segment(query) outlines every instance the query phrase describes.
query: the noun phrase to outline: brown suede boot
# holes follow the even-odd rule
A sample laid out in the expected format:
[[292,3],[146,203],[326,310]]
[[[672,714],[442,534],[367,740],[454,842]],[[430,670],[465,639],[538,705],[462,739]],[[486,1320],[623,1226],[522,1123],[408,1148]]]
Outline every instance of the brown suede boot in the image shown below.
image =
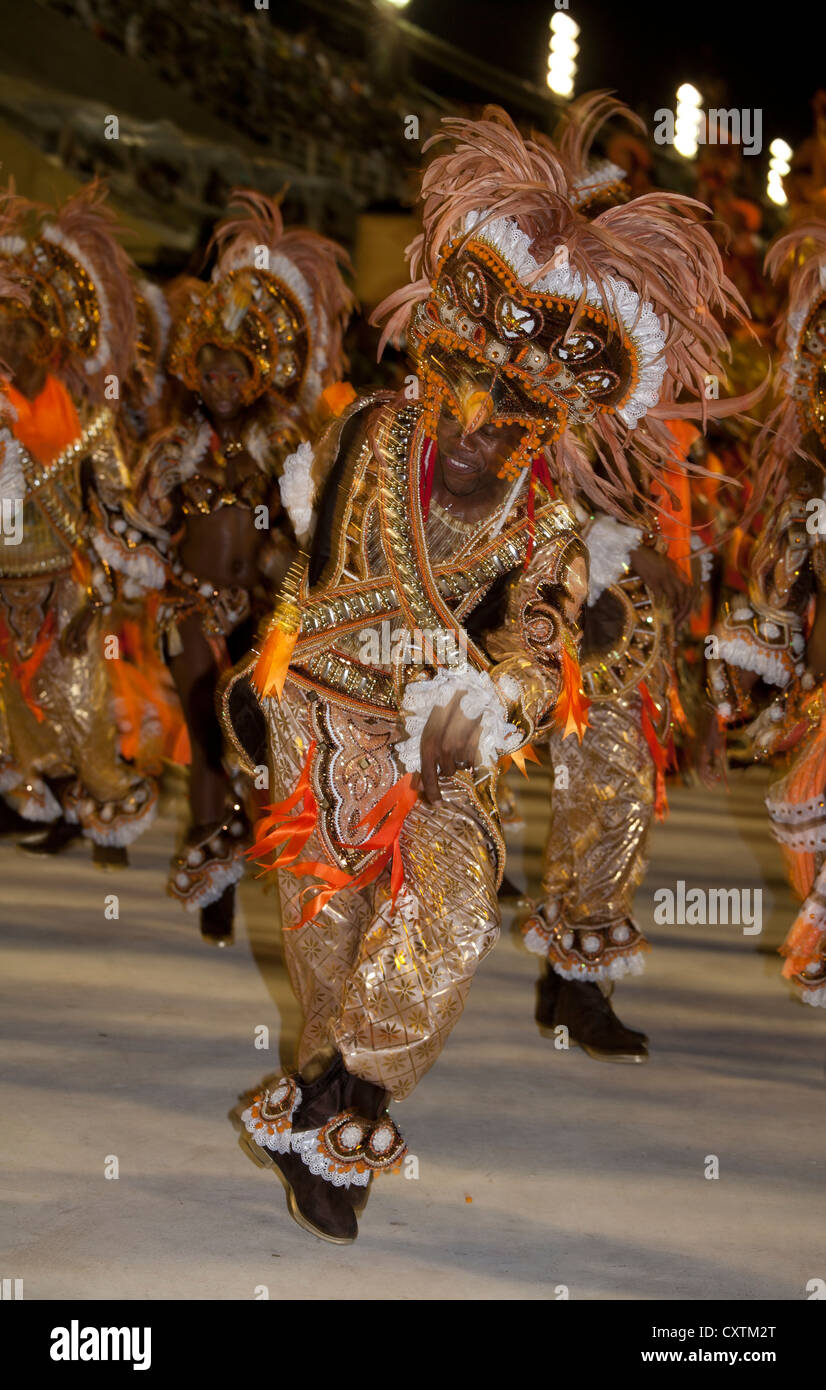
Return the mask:
[[561,977],[554,1017],[554,1025],[567,1027],[570,1041],[582,1047],[588,1055],[597,1060],[630,1063],[641,1063],[648,1060],[648,1051],[640,1036],[625,1028],[614,1013],[610,1002],[595,982],[568,980]]
[[234,924],[235,885],[229,885],[218,899],[201,909],[200,916],[200,925],[201,937],[206,943],[220,947],[233,944],[234,936],[233,928]]
[[129,866],[127,847],[104,845],[93,843],[92,850],[92,861],[95,866],[104,870],[118,870]]
[[83,832],[79,824],[60,820],[49,825],[44,832],[29,836],[18,842],[18,847],[24,852],[34,855],[55,856],[67,850],[74,841],[82,837]]
[[[293,1114],[293,1129],[298,1132],[319,1127],[333,1114],[352,1108],[366,1119],[377,1120],[384,1114],[390,1097],[382,1087],[348,1073],[338,1053],[327,1070],[312,1082],[301,1080],[302,1102]],[[372,1185],[372,1173],[366,1185],[351,1184],[347,1190],[353,1210],[359,1214],[365,1209]]]
[[16,834],[32,833],[34,823],[20,815],[14,808],[0,797],[0,837]]
[[244,1135],[246,1149],[257,1164],[273,1168],[281,1180],[287,1194],[288,1211],[299,1226],[322,1239],[334,1244],[348,1244],[354,1242],[358,1234],[357,1217],[347,1188],[335,1186],[323,1177],[312,1174],[298,1154],[292,1153],[280,1154],[255,1144],[249,1135]]

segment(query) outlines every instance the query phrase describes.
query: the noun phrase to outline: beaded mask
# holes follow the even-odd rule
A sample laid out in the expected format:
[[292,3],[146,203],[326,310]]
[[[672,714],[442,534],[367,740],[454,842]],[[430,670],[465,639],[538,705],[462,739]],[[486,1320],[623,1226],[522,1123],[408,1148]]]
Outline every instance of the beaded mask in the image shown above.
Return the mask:
[[[728,344],[721,321],[727,313],[742,322],[746,308],[725,275],[717,248],[700,219],[706,210],[692,200],[666,193],[650,194],[621,205],[620,170],[589,164],[590,138],[617,105],[602,93],[589,97],[565,143],[565,158],[541,136],[525,140],[504,111],[488,107],[480,121],[446,118],[433,140],[449,147],[426,168],[421,191],[423,229],[407,249],[412,283],[394,292],[374,311],[372,322],[384,325],[379,347],[405,337],[416,368],[431,461],[441,414],[457,417],[467,434],[486,423],[521,425],[521,441],[501,470],[516,482],[524,470],[548,458],[553,475],[614,513],[674,466],[674,440],[665,421],[736,413],[743,401],[707,399],[707,374],[723,375],[717,360]],[[596,194],[602,210],[590,216]]]
[[86,380],[104,371],[124,378],[131,364],[134,345],[135,310],[130,281],[131,262],[117,239],[115,219],[105,205],[105,192],[97,182],[90,183],[54,211],[24,199],[9,188],[0,192],[0,298],[3,312],[31,319],[44,330],[44,344],[37,354],[57,366],[81,366]]
[[193,390],[198,390],[197,355],[206,343],[241,352],[250,366],[250,378],[245,385],[243,399],[247,405],[266,391],[275,391],[285,406],[310,414],[324,389],[339,379],[343,370],[342,335],[354,301],[342,278],[341,268],[350,266],[343,248],[309,229],[285,229],[277,201],[255,191],[235,189],[230,204],[242,210],[240,216],[229,214],[217,226],[211,244],[219,252],[211,283],[183,316],[170,355],[170,369]]
[[239,352],[249,364],[250,375],[243,387],[242,400],[247,405],[272,387],[285,397],[297,396],[305,378],[311,349],[309,324],[298,300],[286,284],[267,272],[238,269],[205,289],[201,298],[193,304],[180,326],[170,353],[170,370],[195,392],[199,384],[198,355],[202,347],[208,344]]
[[776,282],[789,273],[787,300],[778,319],[778,344],[783,353],[776,379],[779,400],[758,435],[754,445],[754,458],[759,467],[755,489],[759,496],[775,496],[796,456],[806,458],[826,469],[826,221],[813,218],[788,231],[774,241],[766,256],[766,269]]
[[[485,423],[524,426],[521,445],[503,467],[503,475],[515,478],[543,447],[553,442],[570,423],[584,423],[601,411],[642,413],[647,392],[662,379],[664,338],[652,309],[626,288],[623,317],[608,312],[595,284],[584,284],[562,256],[557,267],[539,278],[527,235],[510,218],[484,222],[478,230],[445,246],[430,297],[418,305],[408,327],[408,344],[422,378],[425,426],[433,438],[441,414],[446,407],[469,431]],[[571,324],[584,296],[576,326]]]

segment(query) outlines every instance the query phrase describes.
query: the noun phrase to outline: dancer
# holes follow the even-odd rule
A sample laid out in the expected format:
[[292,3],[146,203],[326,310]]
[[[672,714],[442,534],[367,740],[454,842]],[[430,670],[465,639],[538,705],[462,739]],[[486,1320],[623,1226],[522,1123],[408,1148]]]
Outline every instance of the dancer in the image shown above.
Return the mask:
[[139,506],[163,560],[165,581],[158,621],[165,652],[181,701],[191,744],[189,796],[192,822],[170,870],[169,891],[186,909],[199,912],[204,939],[223,945],[232,938],[235,885],[242,875],[247,821],[240,789],[229,768],[215,705],[219,676],[249,650],[257,619],[270,608],[273,587],[284,577],[296,540],[282,512],[279,483],[287,490],[304,465],[300,445],[320,407],[322,392],[338,380],[342,367],[342,333],[353,301],[339,273],[347,258],[338,245],[307,230],[285,230],[277,204],[262,195],[236,189],[231,202],[241,210],[220,222],[212,239],[218,257],[210,285],[192,280],[177,292],[178,317],[170,349],[170,370],[192,394],[182,419],[153,437],[144,453],[136,485]]
[[[703,373],[711,370],[725,340],[713,316],[702,326],[692,308],[700,299],[722,312],[745,308],[724,274],[709,234],[690,218],[696,204],[668,195],[649,195],[631,202],[621,168],[590,157],[593,140],[608,120],[619,118],[641,127],[633,113],[605,92],[584,95],[571,106],[558,148],[569,178],[572,202],[601,231],[633,241],[635,225],[640,244],[634,273],[646,282],[650,318],[644,330],[663,350],[661,375],[648,399],[649,410],[634,434],[634,449],[644,453],[651,439],[663,459],[662,481],[627,474],[621,510],[598,505],[580,489],[575,499],[588,552],[590,576],[581,655],[584,687],[590,701],[589,726],[581,743],[562,744],[558,730],[550,733],[551,807],[540,900],[522,927],[525,945],[548,962],[538,984],[536,1019],[541,1031],[556,1038],[558,1028],[596,1060],[639,1063],[648,1060],[647,1036],[620,1023],[604,986],[642,970],[648,945],[633,918],[633,896],[645,873],[647,842],[653,815],[665,813],[664,774],[671,742],[671,699],[675,635],[688,615],[693,597],[690,468],[687,450],[697,431],[684,420],[662,423],[681,384],[702,397]],[[668,278],[682,259],[680,329],[672,328],[670,344],[660,325],[674,297]],[[691,375],[685,367],[695,347],[699,357]]]
[[[695,384],[706,344],[718,345],[717,325],[695,326],[695,305],[703,296],[715,303],[714,260],[699,226],[663,198],[603,233],[570,206],[566,173],[553,152],[523,139],[504,112],[492,107],[479,122],[447,119],[441,136],[452,148],[432,161],[423,179],[424,230],[410,248],[414,284],[395,293],[375,314],[385,325],[382,343],[405,329],[419,396],[357,402],[346,417],[338,456],[321,498],[307,574],[292,576],[254,669],[268,731],[272,784],[283,796],[260,825],[253,858],[277,849],[287,964],[305,1016],[297,1072],[263,1091],[243,1115],[249,1150],[279,1169],[295,1219],[327,1240],[351,1241],[371,1174],[398,1164],[405,1146],[386,1104],[408,1094],[435,1061],[461,1013],[474,972],[497,938],[503,851],[494,795],[499,759],[541,736],[554,721],[581,735],[585,720],[577,659],[578,621],[587,583],[584,552],[570,507],[549,495],[545,447],[559,476],[610,508],[634,490],[627,456],[648,476],[670,453],[662,424],[640,425],[660,394]],[[669,305],[667,329],[637,293],[645,279]],[[572,438],[574,426],[601,446],[601,478]],[[666,233],[643,252],[658,224]]]
[[715,630],[719,660],[710,663],[710,694],[722,723],[730,726],[750,721],[744,733],[756,758],[793,749],[790,768],[771,788],[766,801],[774,833],[781,844],[792,887],[803,904],[781,950],[786,957],[782,974],[794,983],[805,1003],[826,1008],[826,815],[823,808],[826,789],[826,576],[824,476],[826,465],[826,374],[823,366],[826,337],[826,221],[809,219],[780,237],[769,250],[765,266],[776,282],[790,269],[788,296],[777,324],[782,357],[777,383],[781,399],[756,441],[757,496],[772,498],[772,506],[753,553],[748,595],[727,606]]
[[102,865],[124,862],[127,847],[153,819],[157,788],[118,758],[109,679],[106,643],[113,639],[108,617],[120,583],[139,576],[151,559],[133,526],[129,484],[117,432],[116,404],[130,365],[135,338],[129,260],[116,238],[114,222],[98,184],[90,184],[54,212],[5,191],[0,199],[0,354],[7,374],[0,389],[0,491],[4,520],[0,559],[0,788],[3,797],[2,826],[7,833],[38,822],[49,827],[22,846],[31,852],[54,855],[82,833],[93,842],[93,859]]

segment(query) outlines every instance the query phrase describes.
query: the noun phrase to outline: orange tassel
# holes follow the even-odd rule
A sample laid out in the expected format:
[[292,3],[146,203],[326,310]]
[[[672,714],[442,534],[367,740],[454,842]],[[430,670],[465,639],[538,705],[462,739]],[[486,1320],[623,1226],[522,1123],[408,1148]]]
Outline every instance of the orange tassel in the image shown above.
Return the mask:
[[280,702],[298,633],[298,628],[291,632],[287,631],[279,624],[271,627],[262,648],[252,676],[252,683],[262,699],[275,693]]
[[55,613],[52,608],[48,613],[37,636],[32,653],[25,661],[19,661],[14,658],[11,635],[0,619],[0,658],[8,662],[10,673],[20,686],[20,691],[27,706],[38,722],[43,723],[46,715],[31,695],[31,685],[39,669],[53,642],[55,627]]
[[512,754],[506,755],[501,759],[502,770],[506,772],[512,763],[517,767],[524,777],[528,776],[526,762],[530,761],[541,766],[540,760],[532,745],[528,744],[521,749],[516,751]]
[[301,613],[298,599],[301,582],[305,567],[306,558],[303,551],[290,567],[275,607],[268,632],[260,652],[252,677],[252,684],[262,699],[274,694],[281,700],[288,670],[301,626]]
[[[317,804],[310,782],[312,762],[317,746],[316,740],[311,740],[306,759],[293,792],[286,799],[267,807],[268,814],[257,822],[255,828],[255,842],[246,852],[246,857],[258,859],[280,846],[279,854],[271,864],[264,866],[264,872],[285,867],[296,860],[312,834],[317,818]],[[290,818],[290,814],[301,801],[303,807],[298,816]]]
[[582,686],[581,672],[575,649],[569,639],[563,635],[562,668],[562,689],[554,711],[554,721],[559,729],[563,729],[563,740],[575,731],[581,744],[589,723],[587,712],[592,702],[586,698]]
[[412,773],[407,775],[392,787],[369,813],[358,824],[371,830],[386,815],[384,822],[379,831],[360,844],[347,847],[376,852],[377,857],[356,875],[352,876],[337,868],[318,861],[308,861],[293,864],[288,871],[298,876],[313,874],[329,885],[314,896],[306,905],[300,922],[292,930],[297,930],[311,920],[337,892],[344,888],[355,889],[366,887],[377,879],[391,862],[391,906],[395,905],[396,899],[404,881],[404,873],[400,842],[401,831],[408,815],[419,795],[412,785]]
[[357,393],[350,382],[341,381],[332,384],[324,389],[321,394],[321,399],[334,416],[339,416],[356,397]]

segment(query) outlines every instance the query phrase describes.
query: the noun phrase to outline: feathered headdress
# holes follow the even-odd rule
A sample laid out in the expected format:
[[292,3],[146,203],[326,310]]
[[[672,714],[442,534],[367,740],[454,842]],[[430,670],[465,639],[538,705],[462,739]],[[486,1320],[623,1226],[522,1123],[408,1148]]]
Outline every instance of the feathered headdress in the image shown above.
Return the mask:
[[197,389],[197,353],[207,342],[241,351],[251,365],[252,375],[244,396],[248,403],[270,388],[309,415],[314,409],[322,390],[340,378],[343,368],[342,335],[355,301],[340,272],[350,268],[348,256],[338,244],[307,229],[285,230],[277,201],[251,190],[235,189],[230,204],[244,209],[241,215],[230,214],[217,225],[210,244],[218,252],[210,288],[183,318],[171,352],[171,369],[192,389]]
[[135,309],[130,282],[132,263],[116,236],[117,218],[105,204],[106,192],[96,179],[54,210],[16,195],[12,182],[0,195],[0,294],[8,310],[25,314],[40,323],[48,337],[51,364],[81,395],[99,395],[109,374],[124,380],[133,358],[135,338]]
[[[572,205],[586,216],[593,217],[609,206],[627,202],[631,196],[625,169],[608,159],[593,159],[592,152],[594,141],[610,120],[622,120],[644,134],[645,122],[608,90],[584,94],[569,104],[554,134],[553,142],[560,160],[568,172]],[[550,144],[544,136],[534,135],[539,144]]]
[[[755,441],[755,455],[760,467],[757,491],[761,496],[777,488],[795,455],[826,469],[826,220],[812,219],[802,222],[776,239],[766,254],[765,269],[776,283],[790,269],[787,300],[776,324],[778,347],[782,355],[774,383],[781,397]],[[816,438],[820,448],[812,447]]]
[[[408,249],[412,283],[389,297],[375,312],[372,321],[385,323],[379,349],[405,332],[422,379],[426,421],[431,435],[445,406],[468,426],[475,420],[524,424],[525,433],[514,463],[526,467],[540,449],[560,450],[579,474],[571,480],[611,511],[635,493],[648,494],[647,482],[674,463],[674,440],[664,421],[731,413],[745,403],[709,399],[708,378],[723,376],[718,360],[727,347],[721,321],[728,313],[741,322],[749,311],[724,272],[717,246],[699,219],[708,209],[681,194],[651,193],[588,219],[575,207],[571,173],[550,143],[523,138],[504,111],[491,106],[480,121],[448,118],[430,143],[449,141],[452,150],[433,159],[422,180],[423,230]],[[600,475],[564,436],[568,425],[582,426],[597,457]]]

